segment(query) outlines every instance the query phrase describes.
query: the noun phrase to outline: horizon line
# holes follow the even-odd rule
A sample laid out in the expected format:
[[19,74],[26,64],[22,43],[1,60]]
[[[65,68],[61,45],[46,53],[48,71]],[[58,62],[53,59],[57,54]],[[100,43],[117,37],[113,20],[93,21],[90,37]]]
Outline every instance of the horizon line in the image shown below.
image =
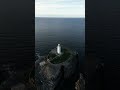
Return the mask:
[[84,17],[46,17],[42,16],[44,17],[40,16],[35,16],[35,18],[86,18]]

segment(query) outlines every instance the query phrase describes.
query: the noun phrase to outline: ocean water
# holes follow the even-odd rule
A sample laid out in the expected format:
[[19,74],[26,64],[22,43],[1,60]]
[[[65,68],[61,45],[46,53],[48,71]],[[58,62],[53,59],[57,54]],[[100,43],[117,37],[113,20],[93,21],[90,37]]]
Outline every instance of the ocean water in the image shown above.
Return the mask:
[[41,56],[45,55],[52,49],[56,47],[58,43],[59,43],[64,46],[72,49],[77,51],[79,53],[80,59],[80,60],[84,60],[85,50],[85,18],[40,18],[36,17],[35,20],[35,52],[40,54]]

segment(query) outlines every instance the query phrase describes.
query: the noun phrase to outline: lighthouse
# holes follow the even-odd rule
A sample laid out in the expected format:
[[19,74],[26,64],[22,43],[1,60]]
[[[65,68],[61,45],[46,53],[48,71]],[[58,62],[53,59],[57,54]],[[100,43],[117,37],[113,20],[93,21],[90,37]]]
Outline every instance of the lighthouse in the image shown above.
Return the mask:
[[60,44],[58,44],[57,48],[57,52],[60,56],[61,52],[61,48]]

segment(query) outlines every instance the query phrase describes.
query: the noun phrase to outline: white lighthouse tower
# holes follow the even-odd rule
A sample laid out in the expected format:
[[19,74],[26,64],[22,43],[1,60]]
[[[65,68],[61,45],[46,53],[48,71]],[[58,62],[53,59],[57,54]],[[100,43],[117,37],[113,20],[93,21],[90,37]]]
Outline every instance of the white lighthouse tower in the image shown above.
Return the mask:
[[60,44],[58,44],[57,48],[57,52],[60,56],[61,52],[61,48]]

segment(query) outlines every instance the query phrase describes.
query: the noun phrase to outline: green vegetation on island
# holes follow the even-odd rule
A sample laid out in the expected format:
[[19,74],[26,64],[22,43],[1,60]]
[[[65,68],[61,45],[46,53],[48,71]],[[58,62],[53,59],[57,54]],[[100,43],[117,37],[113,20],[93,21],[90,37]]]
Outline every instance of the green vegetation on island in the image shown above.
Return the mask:
[[63,53],[60,55],[50,54],[50,57],[54,58],[51,60],[51,63],[56,64],[61,63],[68,59],[69,58],[71,54],[70,53],[67,49],[63,49]]

